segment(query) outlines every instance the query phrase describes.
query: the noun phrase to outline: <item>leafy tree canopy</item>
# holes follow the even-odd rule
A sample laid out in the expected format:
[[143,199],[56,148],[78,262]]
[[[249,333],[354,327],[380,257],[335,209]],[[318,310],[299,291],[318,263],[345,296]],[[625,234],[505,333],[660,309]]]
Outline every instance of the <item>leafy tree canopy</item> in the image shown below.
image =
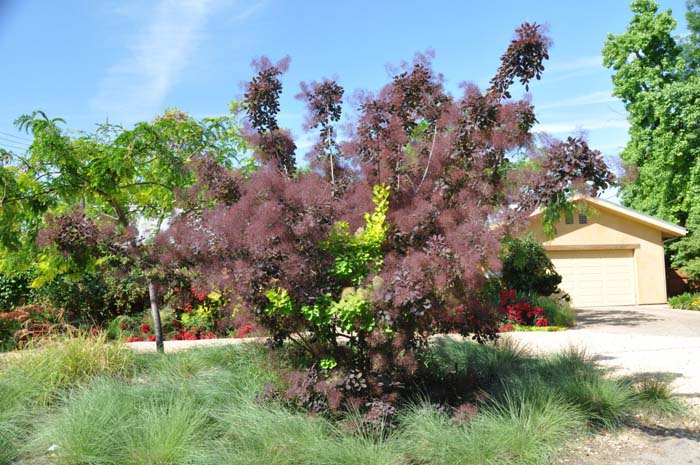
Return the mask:
[[[620,155],[628,171],[628,178],[622,189],[622,201],[628,206],[685,226],[695,235],[700,228],[700,73],[700,0],[688,0],[686,16],[690,33],[686,38],[674,37],[676,23],[670,10],[660,11],[657,3],[652,0],[634,0],[631,5],[633,16],[625,32],[617,35],[609,34],[603,50],[604,64],[613,70],[614,94],[622,100],[629,114],[630,128],[630,141]],[[684,253],[674,260],[677,265],[688,266],[692,260],[698,260],[698,256],[687,253],[693,246],[682,246]],[[687,270],[700,268],[697,263]],[[696,243],[697,239],[684,239]]]
[[[85,271],[88,262],[74,263],[80,254],[69,253],[85,247],[90,238],[90,225],[94,223],[108,223],[125,231],[131,229],[133,234],[140,224],[160,225],[174,211],[176,193],[196,184],[191,165],[204,158],[211,159],[222,166],[232,166],[245,148],[235,116],[197,120],[178,110],[169,110],[149,122],[140,122],[130,129],[107,123],[99,125],[95,132],[73,134],[65,129],[63,119],[52,119],[40,111],[18,118],[15,125],[33,135],[33,142],[25,154],[3,152],[0,166],[0,184],[3,188],[0,200],[0,270],[12,272],[38,265],[40,275],[36,284],[45,282],[57,274],[74,271]],[[52,227],[63,230],[52,236],[54,244],[48,247],[40,247],[40,230]],[[74,251],[65,249],[72,240]]]

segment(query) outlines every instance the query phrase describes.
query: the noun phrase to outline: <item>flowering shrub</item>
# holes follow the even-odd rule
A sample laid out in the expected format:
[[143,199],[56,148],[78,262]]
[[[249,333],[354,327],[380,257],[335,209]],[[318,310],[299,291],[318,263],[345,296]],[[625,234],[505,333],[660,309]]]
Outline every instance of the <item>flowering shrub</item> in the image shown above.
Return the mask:
[[[166,294],[170,300],[168,310],[163,312],[162,319],[164,340],[182,340],[215,339],[221,337],[230,337],[245,338],[255,331],[256,327],[247,318],[229,318],[230,323],[224,323],[225,313],[229,300],[217,291],[205,291],[195,286],[175,286]],[[131,342],[143,340],[155,341],[154,329],[149,314],[143,313],[138,316],[120,316],[111,322],[108,330],[110,337]]]
[[173,287],[170,293],[173,312],[171,323],[174,329],[167,335],[172,339],[179,340],[212,339],[223,336],[228,337],[248,337],[256,328],[244,315],[239,314],[239,309],[229,297],[217,290],[209,291],[193,285],[181,287],[177,286]]
[[0,345],[5,346],[12,346],[20,342],[25,342],[32,338],[44,336],[53,331],[64,331],[67,327],[65,309],[55,309],[48,306],[37,304],[30,304],[17,307],[10,311],[0,313]]
[[191,285],[188,293],[181,291],[179,292],[184,295],[185,302],[179,313],[179,318],[182,324],[182,329],[187,330],[193,330],[210,332],[215,329],[217,322],[221,315],[221,310],[226,303],[221,293],[214,291],[207,293]]
[[500,332],[512,331],[515,324],[525,326],[535,326],[542,327],[549,326],[549,322],[545,315],[545,311],[543,308],[533,305],[529,301],[522,299],[518,299],[515,289],[506,289],[500,291],[500,303],[499,312],[503,321],[499,327]]

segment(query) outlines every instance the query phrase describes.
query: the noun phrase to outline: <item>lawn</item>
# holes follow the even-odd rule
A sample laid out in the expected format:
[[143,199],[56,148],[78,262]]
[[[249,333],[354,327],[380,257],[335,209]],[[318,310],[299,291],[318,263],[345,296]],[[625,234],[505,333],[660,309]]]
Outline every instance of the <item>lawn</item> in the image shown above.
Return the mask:
[[435,404],[436,392],[427,392],[399,405],[395,423],[369,425],[351,412],[334,417],[312,416],[274,400],[259,400],[267,385],[279,383],[280,373],[292,363],[284,351],[273,353],[263,345],[253,344],[206,348],[164,355],[133,353],[122,344],[85,336],[52,341],[40,349],[6,354],[0,361],[0,464],[222,464],[334,464],[546,464],[571,441],[602,428],[618,428],[635,414],[677,414],[681,407],[664,384],[649,381],[633,384],[604,376],[581,352],[572,350],[543,359],[511,344],[483,345],[444,339],[437,342],[425,362],[436,379],[467,402],[458,408]]

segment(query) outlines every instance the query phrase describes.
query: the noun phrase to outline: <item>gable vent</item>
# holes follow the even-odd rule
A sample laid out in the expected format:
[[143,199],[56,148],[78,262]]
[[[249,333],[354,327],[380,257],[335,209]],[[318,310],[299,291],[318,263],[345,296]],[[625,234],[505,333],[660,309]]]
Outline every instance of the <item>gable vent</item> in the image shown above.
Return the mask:
[[588,222],[588,220],[587,215],[583,214],[578,214],[579,224],[587,224]]

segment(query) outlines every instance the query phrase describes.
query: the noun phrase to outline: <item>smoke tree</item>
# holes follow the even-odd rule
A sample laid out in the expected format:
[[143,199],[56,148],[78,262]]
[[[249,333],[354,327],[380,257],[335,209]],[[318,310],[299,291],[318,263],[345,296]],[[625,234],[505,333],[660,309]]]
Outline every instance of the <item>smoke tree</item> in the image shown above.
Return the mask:
[[329,80],[325,80],[320,83],[313,82],[309,84],[301,83],[302,92],[296,97],[307,102],[308,113],[305,128],[310,129],[320,128],[319,140],[312,149],[312,164],[320,163],[320,168],[328,173],[332,186],[336,190],[336,165],[340,152],[336,137],[336,133],[333,123],[337,123],[341,119],[344,89],[336,82]]
[[[511,89],[515,81],[526,88],[541,76],[549,42],[538,25],[525,23],[518,28],[488,89],[466,84],[460,97],[446,92],[440,75],[433,72],[430,55],[419,55],[377,93],[360,93],[357,114],[350,117],[346,137],[339,143],[333,125],[340,120],[343,87],[331,80],[302,85],[300,97],[308,103],[308,128],[320,128],[319,141],[312,149],[310,170],[297,171],[291,161],[294,145],[276,123],[283,67],[264,59],[254,62],[257,72],[245,91],[250,143],[255,146],[260,168],[241,183],[239,200],[229,204],[219,203],[197,215],[183,215],[157,240],[166,266],[187,266],[199,271],[201,284],[230,294],[237,311],[253,312],[277,342],[288,341],[310,353],[319,368],[339,373],[331,390],[326,382],[317,384],[331,404],[339,404],[335,393],[384,401],[394,400],[399,387],[416,375],[429,335],[450,330],[482,341],[496,337],[497,312],[483,295],[487,273],[499,270],[499,242],[506,232],[515,233],[535,208],[561,209],[570,194],[581,191],[594,196],[613,181],[601,155],[580,139],[550,140],[536,148],[532,129],[537,120],[529,99],[511,100]],[[533,158],[526,171],[518,168],[523,157]]]

